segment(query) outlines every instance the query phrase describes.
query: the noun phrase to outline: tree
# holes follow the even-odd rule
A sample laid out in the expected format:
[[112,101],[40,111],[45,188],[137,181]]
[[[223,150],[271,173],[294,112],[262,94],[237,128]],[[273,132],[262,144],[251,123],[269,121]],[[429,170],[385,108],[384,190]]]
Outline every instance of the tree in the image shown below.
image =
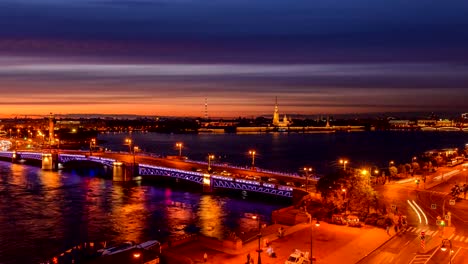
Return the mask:
[[397,167],[393,166],[392,165],[389,169],[390,176],[393,178],[397,176],[398,172],[398,171]]
[[368,176],[362,175],[358,172],[346,172],[340,171],[331,173],[319,180],[317,184],[317,189],[321,192],[324,205],[329,207],[329,209],[336,211],[344,211],[347,206],[349,211],[369,212],[370,208],[377,208],[378,204],[378,199],[377,194],[369,183]]
[[418,162],[412,162],[411,166],[412,166],[413,171],[415,172],[420,170],[420,166]]

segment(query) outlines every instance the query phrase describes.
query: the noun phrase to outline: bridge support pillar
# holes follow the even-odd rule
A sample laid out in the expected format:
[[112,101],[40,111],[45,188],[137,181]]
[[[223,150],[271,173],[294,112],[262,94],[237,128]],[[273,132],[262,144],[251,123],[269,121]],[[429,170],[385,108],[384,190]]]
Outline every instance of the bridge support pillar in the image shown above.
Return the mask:
[[43,153],[42,156],[42,169],[45,170],[52,170],[53,168],[53,157],[51,153]]
[[16,163],[18,159],[18,155],[16,151],[15,150],[12,154],[12,163]]
[[45,170],[58,170],[58,154],[56,153],[43,153],[42,156],[42,169]]
[[212,180],[211,175],[207,174],[204,174],[203,177],[203,182],[202,180],[203,188],[203,192],[209,193],[212,192],[212,183],[211,185]]
[[113,163],[113,181],[129,181],[133,179],[135,167],[132,164],[128,165],[122,162],[117,161]]

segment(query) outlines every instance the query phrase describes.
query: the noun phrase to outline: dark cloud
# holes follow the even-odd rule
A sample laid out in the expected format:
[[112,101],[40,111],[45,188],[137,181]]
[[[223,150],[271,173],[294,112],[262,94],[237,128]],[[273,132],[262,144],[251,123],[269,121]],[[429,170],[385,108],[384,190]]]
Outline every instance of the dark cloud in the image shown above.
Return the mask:
[[[0,91],[14,99],[15,91],[33,96],[71,93],[77,96],[87,93],[96,96],[88,101],[100,104],[151,102],[160,98],[162,105],[171,105],[177,97],[185,105],[193,105],[208,94],[220,105],[251,107],[266,107],[275,95],[282,96],[284,106],[297,110],[301,107],[306,111],[345,109],[426,109],[432,107],[439,109],[462,109],[467,98],[468,24],[468,2],[460,0],[445,2],[440,1],[320,0],[255,0],[216,0],[76,0],[72,1],[50,0],[2,0],[0,4]],[[73,100],[54,96],[39,100],[20,100],[6,104],[19,105],[73,104]],[[74,105],[87,101],[81,98]]]

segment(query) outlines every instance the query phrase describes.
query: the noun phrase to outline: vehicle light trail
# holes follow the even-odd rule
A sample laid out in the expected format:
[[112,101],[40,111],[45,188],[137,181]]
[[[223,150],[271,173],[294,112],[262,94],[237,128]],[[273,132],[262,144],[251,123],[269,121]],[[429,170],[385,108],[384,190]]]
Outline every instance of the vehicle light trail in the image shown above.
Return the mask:
[[424,217],[426,224],[427,226],[428,224],[428,220],[426,214],[424,212],[414,200],[412,201],[414,205],[415,205],[417,209],[419,209],[421,213]]
[[416,213],[419,219],[419,222],[422,223],[421,215],[420,214],[416,208],[414,206],[408,199],[407,202]]

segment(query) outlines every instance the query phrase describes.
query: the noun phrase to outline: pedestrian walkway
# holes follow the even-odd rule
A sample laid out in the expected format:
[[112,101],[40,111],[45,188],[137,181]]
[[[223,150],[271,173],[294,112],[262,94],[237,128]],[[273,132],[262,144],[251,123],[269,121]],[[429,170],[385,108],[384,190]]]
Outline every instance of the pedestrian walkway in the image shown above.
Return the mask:
[[468,243],[468,235],[457,235],[454,227],[445,227],[445,230],[440,228],[432,227],[431,228],[427,227],[408,227],[408,229],[404,232],[408,233],[412,233],[417,236],[421,236],[421,232],[424,232],[426,237],[437,237],[450,239],[450,240],[459,242],[464,243]]
[[424,254],[422,255],[417,255],[413,258],[409,264],[424,264],[428,262],[428,261],[432,256],[433,255]]

